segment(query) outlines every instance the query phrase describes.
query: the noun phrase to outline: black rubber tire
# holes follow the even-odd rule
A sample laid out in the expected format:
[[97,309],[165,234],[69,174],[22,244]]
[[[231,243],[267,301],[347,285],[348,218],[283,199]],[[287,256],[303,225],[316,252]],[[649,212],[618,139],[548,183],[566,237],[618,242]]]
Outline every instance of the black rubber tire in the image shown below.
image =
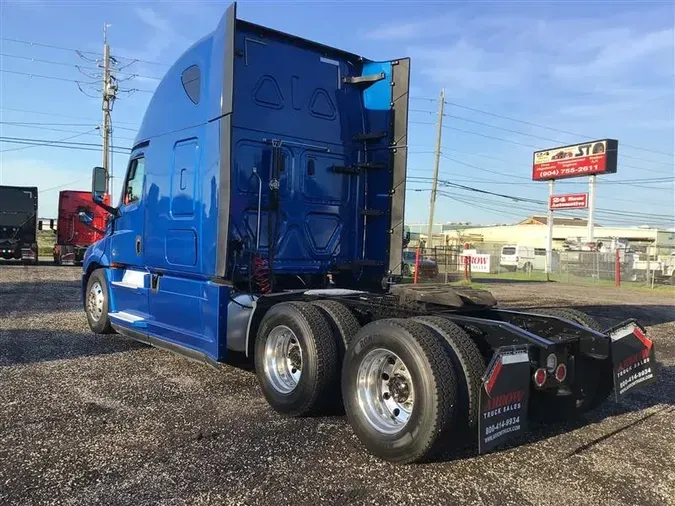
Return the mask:
[[[92,272],[88,279],[84,299],[84,308],[86,317],[89,325],[92,331],[97,334],[111,334],[115,332],[110,323],[109,316],[109,296],[107,282],[103,269],[97,269]],[[102,314],[98,321],[94,320],[87,309],[87,298],[90,288],[96,280],[99,282],[103,290],[103,309]]]
[[485,360],[474,341],[462,328],[446,318],[430,316],[423,316],[412,319],[428,327],[441,336],[450,349],[450,355],[454,365],[457,380],[458,394],[458,406],[456,410],[456,424],[457,429],[466,428],[472,431],[477,427],[479,416],[479,403],[482,378],[486,368]]
[[[361,326],[355,315],[343,304],[339,302],[330,300],[321,300],[311,302],[325,317],[331,328],[337,351],[338,371],[341,370],[342,363],[347,347],[361,327]],[[335,391],[331,396],[336,400],[331,407],[331,414],[344,414],[344,409],[339,382],[337,380]]]
[[[575,362],[575,382],[580,382],[583,393],[583,399],[571,396],[560,396],[548,395],[534,391],[530,403],[530,415],[533,419],[546,422],[570,420],[595,409],[605,402],[613,390],[613,376],[611,358],[599,360],[584,356],[577,356]],[[531,312],[564,318],[601,333],[602,327],[594,318],[578,310],[570,308],[552,308],[546,309],[527,310]]]
[[[449,349],[438,335],[422,324],[411,320],[389,319],[372,322],[360,329],[347,350],[342,369],[342,390],[347,416],[351,426],[359,439],[369,452],[382,459],[399,463],[410,463],[431,460],[441,452],[449,442],[456,418],[457,394],[457,381]],[[362,361],[369,352],[377,348],[384,348],[393,352],[404,362],[411,376],[415,391],[415,402],[411,415],[403,429],[393,434],[385,434],[376,430],[365,417],[358,400],[358,369]]]
[[312,305],[318,308],[326,318],[333,331],[335,337],[340,367],[346,350],[349,344],[361,327],[355,315],[343,304],[339,302],[330,300],[321,300],[311,302]]
[[[309,303],[301,302],[286,302],[277,304],[267,311],[260,324],[256,338],[254,351],[256,375],[266,400],[275,411],[292,416],[305,416],[321,412],[334,403],[339,394],[339,368],[336,341],[332,334],[329,323],[320,310]],[[270,331],[280,325],[285,325],[295,333],[301,347],[303,360],[301,376],[297,386],[288,394],[281,393],[274,388],[266,376],[264,369],[265,344]]]

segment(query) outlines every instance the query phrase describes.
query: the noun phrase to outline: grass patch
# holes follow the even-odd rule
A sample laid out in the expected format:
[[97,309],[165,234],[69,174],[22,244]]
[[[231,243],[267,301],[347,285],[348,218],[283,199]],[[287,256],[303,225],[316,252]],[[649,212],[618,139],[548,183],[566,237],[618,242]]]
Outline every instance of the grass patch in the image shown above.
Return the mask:
[[56,234],[51,230],[43,230],[37,232],[38,252],[38,256],[52,256],[55,243],[56,239]]

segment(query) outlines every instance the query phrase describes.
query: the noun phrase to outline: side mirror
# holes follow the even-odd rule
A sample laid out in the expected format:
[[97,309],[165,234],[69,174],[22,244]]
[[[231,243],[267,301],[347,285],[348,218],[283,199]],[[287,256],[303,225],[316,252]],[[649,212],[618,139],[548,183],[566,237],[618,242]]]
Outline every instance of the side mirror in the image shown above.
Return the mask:
[[91,224],[93,222],[93,218],[91,215],[84,211],[80,211],[78,214],[79,220],[83,223],[87,224]]
[[92,173],[92,200],[99,206],[106,210],[107,212],[116,217],[120,214],[118,209],[109,205],[104,202],[104,196],[106,195],[108,188],[108,173],[106,169],[102,167],[94,167]]
[[108,173],[106,169],[102,167],[94,167],[92,174],[92,197],[94,201],[99,203],[103,201],[103,197],[107,191],[108,181]]

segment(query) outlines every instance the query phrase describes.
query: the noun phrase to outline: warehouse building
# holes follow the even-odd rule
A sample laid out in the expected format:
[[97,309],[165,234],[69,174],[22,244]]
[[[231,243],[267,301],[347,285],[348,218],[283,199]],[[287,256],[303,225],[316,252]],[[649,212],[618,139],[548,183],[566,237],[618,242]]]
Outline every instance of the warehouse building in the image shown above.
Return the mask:
[[[521,244],[537,248],[545,248],[547,240],[547,216],[531,216],[515,224],[481,226],[464,223],[451,223],[434,225],[433,246],[455,246],[470,243],[477,246],[481,243],[500,244]],[[666,230],[652,227],[604,226],[600,223],[595,223],[594,235],[597,240],[622,239],[638,250],[647,246],[671,251],[675,250],[675,229]],[[561,250],[565,241],[587,241],[587,220],[580,218],[569,218],[555,217],[553,229],[553,248]],[[421,241],[427,242],[427,229],[425,224],[414,224],[416,234],[411,234],[415,240],[418,234]]]

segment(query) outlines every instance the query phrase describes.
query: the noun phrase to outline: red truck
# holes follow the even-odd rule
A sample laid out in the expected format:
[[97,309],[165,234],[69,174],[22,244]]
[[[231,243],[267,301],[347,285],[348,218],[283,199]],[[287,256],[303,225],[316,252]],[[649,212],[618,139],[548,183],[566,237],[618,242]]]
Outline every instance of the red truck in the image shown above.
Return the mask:
[[[58,218],[56,234],[56,242],[53,252],[54,262],[59,265],[72,265],[81,263],[86,249],[90,245],[103,237],[106,223],[107,214],[103,209],[92,202],[90,192],[86,191],[62,190],[59,195]],[[79,216],[82,211],[93,218],[91,223],[84,223]],[[104,195],[104,202],[109,205],[110,199],[109,195]]]

